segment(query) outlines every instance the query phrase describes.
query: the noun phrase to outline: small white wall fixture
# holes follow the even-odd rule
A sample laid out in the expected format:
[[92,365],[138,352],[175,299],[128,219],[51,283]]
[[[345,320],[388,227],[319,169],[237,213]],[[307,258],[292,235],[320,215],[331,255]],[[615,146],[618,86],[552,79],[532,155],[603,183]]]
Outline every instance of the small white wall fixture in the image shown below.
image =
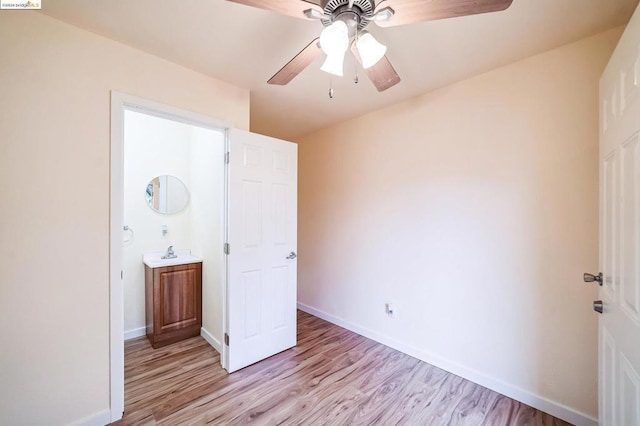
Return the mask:
[[[225,132],[225,151],[229,149],[228,133],[230,125],[212,117],[207,116],[118,92],[111,91],[111,133],[110,222],[110,257],[109,278],[110,288],[109,292],[110,320],[110,418],[112,422],[122,418],[124,409],[124,310],[122,269],[123,265],[123,239],[122,241],[124,202],[124,120],[125,110],[130,110],[191,125]],[[226,262],[223,263],[223,271],[222,298],[226,301]],[[222,303],[222,319],[223,331],[227,326],[226,303]],[[228,195],[227,184],[225,180],[224,208],[225,216]],[[226,360],[227,347],[222,345],[221,360]],[[227,224],[227,217],[222,220]]]

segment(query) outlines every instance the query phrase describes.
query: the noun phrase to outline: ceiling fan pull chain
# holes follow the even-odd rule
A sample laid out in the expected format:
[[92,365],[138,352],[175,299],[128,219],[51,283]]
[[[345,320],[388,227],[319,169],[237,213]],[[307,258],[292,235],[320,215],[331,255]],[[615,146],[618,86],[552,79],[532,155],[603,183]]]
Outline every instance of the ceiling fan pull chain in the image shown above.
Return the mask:
[[359,70],[358,62],[356,60],[355,65],[355,71],[354,80],[354,84],[358,84],[359,82],[358,70]]
[[330,81],[329,94],[329,98],[332,99],[333,99],[334,95],[334,92],[332,86],[332,79],[330,76],[329,81]]
[[[358,84],[359,80],[358,73],[359,66],[358,68],[358,62],[356,59],[355,64],[355,69],[354,84]],[[358,29],[356,26],[354,42],[357,46],[358,38]]]

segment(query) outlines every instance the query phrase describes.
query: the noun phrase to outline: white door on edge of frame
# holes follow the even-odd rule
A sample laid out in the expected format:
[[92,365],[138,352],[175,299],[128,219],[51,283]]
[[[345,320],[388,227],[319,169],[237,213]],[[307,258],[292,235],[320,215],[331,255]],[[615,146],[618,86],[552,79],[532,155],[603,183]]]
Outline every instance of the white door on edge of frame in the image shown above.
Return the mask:
[[227,293],[228,321],[227,369],[230,373],[292,347],[296,345],[297,258],[297,144],[234,129],[230,133],[229,188],[228,215],[228,240],[229,245]]
[[601,426],[640,425],[640,173],[640,14],[637,10],[624,33],[600,81],[600,235],[600,265],[602,274],[595,279],[601,283],[599,300],[594,303],[594,309],[599,313],[599,422]]

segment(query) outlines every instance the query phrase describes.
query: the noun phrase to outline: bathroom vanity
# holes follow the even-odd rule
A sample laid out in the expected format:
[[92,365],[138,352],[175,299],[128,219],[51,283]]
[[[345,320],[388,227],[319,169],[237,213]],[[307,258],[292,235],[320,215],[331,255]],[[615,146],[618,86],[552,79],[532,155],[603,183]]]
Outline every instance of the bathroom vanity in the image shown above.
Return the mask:
[[157,348],[191,337],[199,335],[202,324],[202,260],[190,254],[189,250],[176,251],[177,257],[170,259],[161,259],[161,253],[144,254],[145,274],[146,324],[146,334],[153,348]]

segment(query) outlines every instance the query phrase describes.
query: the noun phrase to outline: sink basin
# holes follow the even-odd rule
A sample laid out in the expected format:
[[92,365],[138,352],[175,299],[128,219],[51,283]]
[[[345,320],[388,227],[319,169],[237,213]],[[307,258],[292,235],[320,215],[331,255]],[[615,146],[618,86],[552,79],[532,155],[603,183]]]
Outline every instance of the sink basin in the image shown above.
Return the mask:
[[166,251],[148,252],[143,254],[143,263],[151,268],[156,268],[202,262],[202,259],[192,255],[190,250],[187,249],[183,250],[175,250],[174,252],[177,257],[169,259],[161,259],[166,253]]

